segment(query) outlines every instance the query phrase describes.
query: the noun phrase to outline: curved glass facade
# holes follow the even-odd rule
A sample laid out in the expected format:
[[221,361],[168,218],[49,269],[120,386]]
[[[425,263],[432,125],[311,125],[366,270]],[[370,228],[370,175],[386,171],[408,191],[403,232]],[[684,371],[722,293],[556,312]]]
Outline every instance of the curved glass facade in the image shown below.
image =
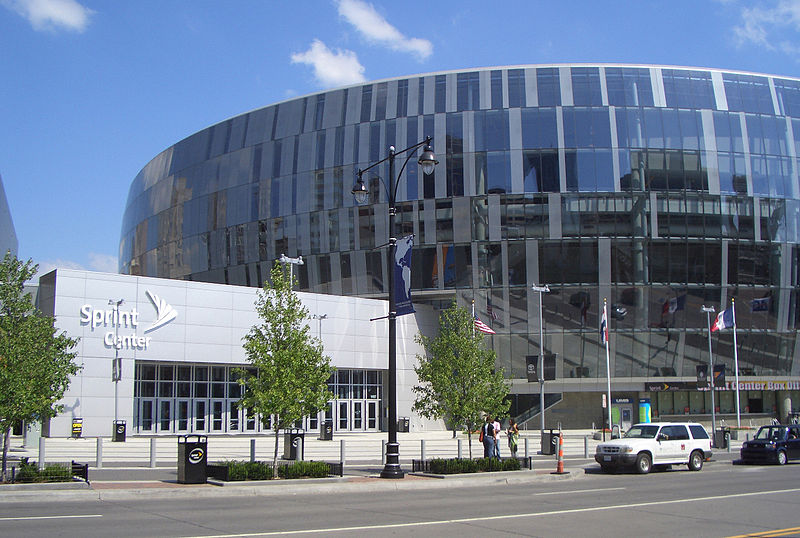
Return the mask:
[[[258,286],[280,254],[303,257],[306,265],[295,267],[302,290],[322,293],[384,297],[387,269],[383,246],[388,242],[387,196],[381,180],[370,179],[371,204],[357,207],[350,192],[358,170],[387,156],[389,146],[404,148],[431,136],[439,163],[433,175],[424,176],[413,159],[399,180],[397,235],[415,234],[412,273],[414,302],[442,304],[455,294],[465,305],[474,299],[478,315],[498,332],[490,341],[516,393],[539,389],[525,384],[527,355],[539,354],[539,297],[530,284],[548,284],[552,292],[543,296],[546,352],[558,353],[558,379],[597,382],[605,379],[605,351],[597,328],[604,297],[610,305],[613,382],[694,380],[697,365],[708,363],[707,321],[700,305],[726,306],[736,299],[739,374],[745,378],[796,378],[800,372],[798,344],[800,245],[800,80],[763,75],[658,66],[562,65],[503,67],[423,75],[373,82],[296,98],[243,114],[198,132],[164,151],[145,166],[131,184],[121,233],[120,268],[122,273]],[[714,362],[727,365],[729,379],[733,377],[733,333],[715,333]],[[683,412],[683,402],[663,400],[661,414]],[[698,413],[709,406],[701,399],[684,407]],[[386,180],[388,164],[371,170]]]

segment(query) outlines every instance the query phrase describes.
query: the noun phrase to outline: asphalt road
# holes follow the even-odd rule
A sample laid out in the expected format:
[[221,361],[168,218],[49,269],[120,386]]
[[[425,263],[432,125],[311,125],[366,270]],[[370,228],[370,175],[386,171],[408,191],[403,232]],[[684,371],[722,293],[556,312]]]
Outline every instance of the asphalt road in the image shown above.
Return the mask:
[[[265,536],[285,534],[339,536],[485,536],[489,535],[552,536],[800,536],[800,463],[783,466],[736,466],[725,460],[707,463],[701,472],[690,472],[684,467],[643,476],[632,474],[604,475],[596,465],[588,465],[584,477],[562,481],[499,485],[479,484],[455,488],[349,492],[345,495],[327,494],[272,496],[202,497],[192,498],[52,502],[43,494],[41,502],[11,503],[0,504],[0,536],[78,536],[85,537],[130,536]],[[774,530],[785,530],[779,534],[765,534]]]

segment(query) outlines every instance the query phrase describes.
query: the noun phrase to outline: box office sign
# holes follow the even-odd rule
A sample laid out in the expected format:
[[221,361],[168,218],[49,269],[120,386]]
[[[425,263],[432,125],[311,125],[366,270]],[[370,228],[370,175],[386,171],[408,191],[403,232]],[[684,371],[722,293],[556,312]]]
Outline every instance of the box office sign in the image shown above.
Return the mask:
[[[739,390],[764,390],[769,391],[800,390],[800,380],[757,380],[753,381],[739,381]],[[663,392],[687,390],[697,390],[704,391],[708,390],[707,386],[698,386],[697,382],[659,382],[655,383],[645,383],[645,391],[652,392]],[[733,380],[725,379],[724,384],[716,387],[717,391],[736,390],[736,384]]]
[[164,300],[147,290],[146,294],[155,310],[153,321],[139,334],[141,312],[137,308],[125,309],[112,305],[107,308],[97,308],[90,304],[83,304],[80,309],[80,324],[89,327],[93,330],[105,330],[104,343],[107,347],[143,351],[149,348],[152,338],[147,334],[167,324],[177,318],[178,314],[176,310]]

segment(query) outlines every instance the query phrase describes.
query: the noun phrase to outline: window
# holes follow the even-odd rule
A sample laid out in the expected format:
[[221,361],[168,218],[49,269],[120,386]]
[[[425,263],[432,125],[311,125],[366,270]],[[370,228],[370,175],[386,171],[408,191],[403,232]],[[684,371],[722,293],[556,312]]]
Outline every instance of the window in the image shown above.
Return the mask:
[[602,97],[599,70],[598,68],[580,67],[571,68],[573,96],[573,103],[577,106],[602,106]]

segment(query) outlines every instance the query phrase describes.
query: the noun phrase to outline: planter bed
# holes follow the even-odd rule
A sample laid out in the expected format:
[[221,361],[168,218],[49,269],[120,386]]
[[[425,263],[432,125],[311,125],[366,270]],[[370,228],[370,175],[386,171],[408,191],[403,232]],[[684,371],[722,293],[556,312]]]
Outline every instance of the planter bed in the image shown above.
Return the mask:
[[412,460],[412,472],[439,474],[454,474],[477,473],[507,471],[516,471],[524,469],[532,470],[532,456],[517,458],[485,458],[473,459],[461,458],[418,460]]
[[[260,461],[250,462],[235,460],[206,465],[207,477],[223,481],[235,482],[240,481],[260,481],[273,479],[272,463]],[[341,462],[300,461],[292,463],[278,462],[278,470],[279,478],[299,479],[310,478],[322,478],[333,475],[342,477],[343,473],[343,466]]]

